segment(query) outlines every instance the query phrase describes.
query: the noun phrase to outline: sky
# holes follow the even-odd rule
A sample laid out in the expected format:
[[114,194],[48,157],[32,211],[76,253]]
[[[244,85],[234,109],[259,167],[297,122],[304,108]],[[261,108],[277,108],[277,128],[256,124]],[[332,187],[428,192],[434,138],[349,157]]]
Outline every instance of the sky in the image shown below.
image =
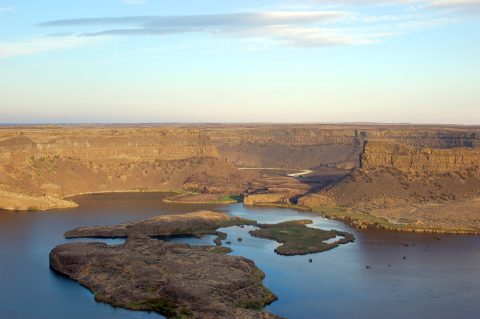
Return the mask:
[[0,0],[0,123],[136,123],[195,122],[350,122],[480,124],[480,0],[227,0],[84,0],[80,1],[44,0]]

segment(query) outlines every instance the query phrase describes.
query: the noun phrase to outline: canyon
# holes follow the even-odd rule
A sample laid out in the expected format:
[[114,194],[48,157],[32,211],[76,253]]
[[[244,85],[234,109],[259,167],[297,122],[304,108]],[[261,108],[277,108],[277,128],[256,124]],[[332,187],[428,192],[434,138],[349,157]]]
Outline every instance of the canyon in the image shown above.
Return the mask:
[[[352,216],[371,225],[398,229],[478,233],[480,229],[478,202],[480,191],[480,127],[457,126],[358,124],[259,124],[243,125],[211,124],[181,125],[64,125],[0,126],[0,208],[12,210],[43,210],[76,206],[69,196],[85,193],[173,191],[194,196],[191,202],[201,199],[204,193],[211,200],[242,198],[245,205],[279,205],[322,212],[329,210],[331,216]],[[291,176],[292,172],[312,171]],[[188,196],[182,195],[182,200],[189,202]],[[337,214],[332,214],[332,209],[340,210]],[[238,168],[257,168],[244,170]]]

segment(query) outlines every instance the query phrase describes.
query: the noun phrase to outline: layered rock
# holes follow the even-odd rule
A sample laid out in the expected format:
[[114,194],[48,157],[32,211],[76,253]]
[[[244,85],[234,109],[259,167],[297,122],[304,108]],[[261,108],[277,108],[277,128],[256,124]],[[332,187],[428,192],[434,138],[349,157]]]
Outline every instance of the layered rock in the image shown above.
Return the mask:
[[[402,144],[385,140],[367,140],[365,144],[361,160],[361,168],[338,184],[304,196],[298,200],[299,205],[321,210],[326,207],[350,210],[350,212],[333,212],[334,216],[355,220],[355,223],[362,226],[366,223],[380,224],[390,229],[407,230],[463,232],[480,232],[478,224],[479,207],[476,200],[480,195],[480,150],[474,147],[448,148],[439,149]],[[451,138],[462,144],[467,140],[475,141],[478,135],[457,132]],[[458,207],[467,208],[466,211],[460,212]],[[430,139],[433,134],[425,134]],[[458,145],[452,142],[448,145]],[[364,212],[359,214],[353,212]]]
[[[122,191],[158,191],[183,190],[186,182],[190,177],[209,170],[213,179],[219,174],[215,181],[220,184],[227,184],[223,179],[228,177],[227,172],[238,173],[236,169],[224,161],[219,159],[217,150],[210,142],[208,137],[198,129],[170,127],[83,127],[33,127],[24,128],[5,128],[0,131],[0,190],[14,194],[8,201],[0,200],[0,208],[23,207],[59,208],[65,206],[61,201],[45,200],[39,205],[39,198],[56,198],[60,200],[66,196],[83,193]],[[9,203],[16,199],[15,206]],[[241,194],[243,188],[235,190]]]
[[259,194],[255,194],[245,195],[244,198],[244,204],[246,205],[250,205],[254,206],[257,205],[280,204],[290,204],[291,202],[290,203],[291,194],[287,193],[261,193]]
[[291,125],[272,125],[270,126],[247,126],[243,127],[233,126],[217,128],[207,128],[206,132],[217,147],[221,156],[241,167],[266,167],[304,169],[325,166],[335,166],[349,167],[358,166],[358,154],[361,149],[354,129],[339,127],[335,128],[319,126]]
[[365,169],[373,169],[381,167],[389,167],[403,171],[439,172],[477,170],[480,170],[480,150],[476,149],[463,148],[441,149],[423,148],[417,149],[413,147],[401,144],[375,141],[369,141],[365,143],[365,148],[362,157],[361,166]]
[[[49,199],[62,199],[70,195],[83,193],[125,191],[187,191],[216,194],[247,194],[246,203],[284,203],[288,200],[295,203],[297,198],[308,193],[314,193],[328,185],[322,177],[295,178],[279,181],[277,177],[253,171],[239,171],[237,167],[258,167],[320,170],[338,168],[353,170],[359,167],[361,156],[363,169],[374,170],[383,167],[389,167],[406,173],[423,172],[438,174],[457,171],[469,175],[478,170],[480,128],[476,127],[389,125],[352,124],[348,125],[264,125],[174,125],[152,126],[143,125],[127,126],[36,126],[0,128],[0,191],[11,194],[9,202],[0,198],[0,208],[45,208],[65,207],[66,203]],[[309,201],[319,201],[312,197]]]
[[218,153],[207,137],[197,129],[171,128],[111,127],[77,127],[57,128],[53,129],[38,127],[33,127],[28,129],[20,129],[2,130],[4,139],[0,141],[0,146],[3,160],[24,161],[51,157],[68,158],[74,158],[81,161],[109,164],[123,162],[165,160],[178,160],[196,157],[218,157]]
[[475,148],[480,147],[480,129],[475,127],[399,125],[370,125],[366,124],[334,125],[316,125],[310,124],[298,125],[288,124],[282,125],[228,125],[211,126],[203,128],[216,146],[222,156],[242,167],[271,167],[304,169],[321,167],[354,168],[359,166],[358,160],[364,141],[380,141],[410,145],[417,147],[444,148],[464,147],[469,148]]

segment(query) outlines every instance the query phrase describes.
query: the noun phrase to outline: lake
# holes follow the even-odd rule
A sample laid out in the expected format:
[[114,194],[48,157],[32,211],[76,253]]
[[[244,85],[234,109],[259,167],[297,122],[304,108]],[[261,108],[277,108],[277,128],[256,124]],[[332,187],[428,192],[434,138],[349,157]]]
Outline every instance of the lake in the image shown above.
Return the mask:
[[[49,270],[48,255],[51,249],[61,243],[77,241],[93,241],[88,239],[66,240],[62,233],[78,226],[107,225],[145,218],[161,214],[183,213],[201,209],[216,210],[266,223],[274,223],[287,220],[308,218],[314,221],[313,227],[325,229],[337,229],[354,233],[357,241],[326,252],[303,256],[279,256],[273,251],[278,244],[273,241],[251,237],[248,232],[252,227],[219,229],[227,233],[233,253],[251,259],[266,273],[265,284],[280,299],[266,308],[271,312],[290,318],[446,318],[475,317],[480,309],[480,237],[473,236],[417,234],[376,231],[358,231],[340,222],[326,219],[314,214],[281,208],[249,208],[242,204],[222,205],[201,205],[169,204],[162,201],[169,194],[153,193],[116,193],[79,196],[75,198],[81,207],[45,212],[16,212],[0,211],[0,318],[16,319],[105,318],[163,318],[155,313],[130,311],[95,302],[91,293],[85,288]],[[213,244],[213,235],[201,239],[189,238],[176,238],[171,240],[198,244]],[[123,240],[107,240],[112,244],[118,244]]]

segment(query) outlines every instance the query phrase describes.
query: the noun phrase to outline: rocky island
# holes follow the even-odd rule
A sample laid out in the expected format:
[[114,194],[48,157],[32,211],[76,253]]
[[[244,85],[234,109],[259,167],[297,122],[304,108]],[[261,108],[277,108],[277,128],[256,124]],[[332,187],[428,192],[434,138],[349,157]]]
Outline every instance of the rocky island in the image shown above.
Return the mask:
[[[193,213],[170,215],[162,215],[138,221],[131,222],[118,225],[106,226],[80,227],[65,233],[65,238],[125,238],[136,235],[144,235],[152,237],[191,236],[200,237],[207,234],[213,234],[223,238],[224,234],[216,230],[219,228],[240,225],[255,225],[256,221],[236,217],[232,217],[220,212],[204,211],[191,212]],[[220,242],[216,240],[216,243],[220,246]]]
[[[92,291],[95,295],[95,300],[116,306],[134,310],[149,310],[158,312],[170,318],[279,318],[274,315],[260,310],[277,298],[261,283],[264,275],[252,261],[241,257],[227,256],[231,249],[220,246],[228,234],[219,232],[217,228],[241,225],[253,225],[260,228],[251,232],[252,236],[276,240],[283,244],[275,250],[280,255],[295,255],[321,252],[355,240],[352,234],[332,230],[328,231],[306,227],[311,221],[307,220],[293,221],[271,225],[258,224],[254,221],[237,217],[232,217],[224,213],[209,211],[198,211],[192,213],[173,215],[163,215],[137,221],[111,226],[80,227],[65,233],[66,238],[127,238],[125,243],[120,245],[109,245],[102,243],[71,243],[58,246],[50,252],[50,266],[53,270],[78,282]],[[172,236],[201,236],[207,234],[217,234],[216,246],[194,246],[163,241]],[[339,240],[326,242],[339,236]]]
[[[91,238],[127,238],[125,244],[112,246],[101,243],[76,243],[61,245],[53,249],[50,254],[50,265],[53,270],[74,280],[93,291],[96,300],[116,306],[134,310],[149,310],[158,312],[170,318],[279,318],[260,309],[277,298],[262,284],[263,274],[252,261],[241,257],[227,256],[230,248],[210,246],[194,246],[166,242],[159,239],[174,236],[201,236],[205,234],[217,234],[222,239],[225,234],[217,232],[217,228],[238,225],[253,225],[255,221],[229,216],[223,213],[208,211],[198,211],[193,213],[174,215],[163,215],[139,221],[112,226],[84,227],[69,231],[64,235],[68,238],[86,237]],[[216,240],[217,246],[221,244],[221,240]]]
[[53,270],[78,282],[92,291],[95,295],[95,300],[128,309],[155,311],[169,318],[195,318],[210,319],[223,318],[228,319],[233,318],[246,319],[250,318],[267,319],[280,317],[260,310],[277,298],[262,284],[263,272],[257,268],[253,262],[245,258],[225,255],[226,248],[209,246],[199,247],[165,242],[142,235],[136,235],[128,238],[125,244],[112,246],[101,243],[74,243],[61,245],[53,249],[50,254],[50,265]]

